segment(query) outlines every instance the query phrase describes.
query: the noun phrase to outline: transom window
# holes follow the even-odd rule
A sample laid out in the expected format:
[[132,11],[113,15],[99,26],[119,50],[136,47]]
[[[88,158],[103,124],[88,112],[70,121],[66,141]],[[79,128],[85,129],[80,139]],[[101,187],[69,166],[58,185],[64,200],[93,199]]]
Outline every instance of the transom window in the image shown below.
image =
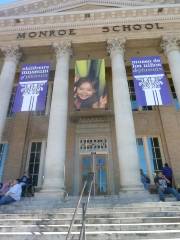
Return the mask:
[[79,141],[79,147],[80,153],[90,153],[94,151],[96,152],[103,153],[107,153],[108,149],[108,141],[106,137],[100,137],[98,138],[81,138]]

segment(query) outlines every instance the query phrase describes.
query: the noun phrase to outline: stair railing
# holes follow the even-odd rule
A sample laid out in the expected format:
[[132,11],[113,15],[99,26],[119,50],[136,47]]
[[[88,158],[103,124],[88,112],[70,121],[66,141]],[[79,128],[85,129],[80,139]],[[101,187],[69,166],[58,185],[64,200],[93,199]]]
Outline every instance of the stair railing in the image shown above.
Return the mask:
[[82,204],[82,224],[80,233],[79,240],[86,240],[86,231],[85,227],[86,219],[86,214],[87,210],[91,195],[93,185],[94,179],[94,173],[89,173],[88,180],[90,183],[90,185],[88,195],[86,202]]
[[86,239],[85,226],[86,215],[87,209],[90,199],[92,189],[94,178],[94,173],[92,172],[90,172],[87,177],[85,181],[78,201],[74,212],[73,215],[69,228],[66,238],[66,240],[69,240],[70,238],[71,233],[77,213],[78,210],[81,202],[82,200],[83,195],[85,191],[86,186],[87,188],[88,183],[90,183],[89,192],[88,190],[88,195],[87,199],[85,203],[82,203],[82,224],[80,232],[79,240],[84,240]]

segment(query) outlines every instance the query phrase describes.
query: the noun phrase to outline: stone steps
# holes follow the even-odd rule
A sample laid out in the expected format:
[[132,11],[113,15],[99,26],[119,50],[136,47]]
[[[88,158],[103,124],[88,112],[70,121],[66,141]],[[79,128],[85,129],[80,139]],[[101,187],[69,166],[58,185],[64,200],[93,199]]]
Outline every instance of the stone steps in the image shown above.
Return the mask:
[[[161,239],[166,240],[179,240],[180,238],[180,231],[178,230],[171,230],[173,231],[167,230],[168,231],[163,230],[165,231],[112,231],[90,232],[86,232],[86,239],[89,240],[97,240],[101,239],[106,240],[135,240],[133,239],[140,240],[157,240]],[[5,240],[10,240],[14,239],[19,240],[64,240],[66,239],[66,232],[12,232],[4,233],[0,232],[0,239]],[[79,240],[79,232],[72,232],[73,238],[70,239],[72,240]]]
[[[106,232],[131,231],[142,231],[143,228],[143,231],[158,231],[175,230],[180,232],[180,223],[172,223],[168,222],[170,223],[155,223],[157,224],[151,223],[137,223],[131,224],[133,223],[123,224],[116,224],[112,223],[102,224],[103,223],[97,224],[98,223],[90,224],[86,224],[86,228],[87,232]],[[43,223],[39,223],[37,224],[14,224],[13,226],[7,225],[0,225],[0,232],[28,232],[30,228],[32,232],[67,232],[69,228],[69,224],[61,224],[63,225],[54,224],[52,225]],[[79,232],[81,228],[81,224],[76,224],[72,227],[74,232]]]
[[[95,207],[90,207],[87,212],[86,227],[87,240],[141,240],[145,239],[154,240],[162,239],[167,240],[173,239],[175,240],[180,239],[180,202],[156,202],[117,204],[110,208],[109,199],[104,208],[100,203],[93,203]],[[25,200],[26,204],[22,205],[23,201],[7,206],[0,206],[0,239],[3,240],[58,240],[65,240],[67,233],[73,214],[74,209],[66,207],[66,203],[58,202],[55,208],[52,204],[50,208],[44,208],[45,200],[41,206],[41,201],[34,200],[32,208],[26,205],[29,200]],[[79,210],[72,231],[72,240],[76,240],[79,239],[79,233],[81,225],[81,210]],[[35,203],[37,204],[35,210]]]
[[[95,218],[97,219],[91,218],[87,218],[86,223],[89,224],[108,224],[109,222],[112,224],[126,224],[131,223],[129,224],[138,223],[151,223],[155,224],[160,223],[179,223],[180,221],[180,217],[176,217],[172,216],[170,217],[149,217],[129,218]],[[3,220],[5,219],[0,219],[0,226],[7,225],[21,225],[26,224],[30,225],[39,224],[48,224],[52,225],[56,224],[57,225],[70,224],[71,220],[72,219],[62,219],[56,218],[58,219],[38,218],[39,219],[31,218],[20,218],[22,219],[16,218],[12,218],[14,219],[9,219]],[[81,222],[81,218],[75,220],[75,224],[80,224]]]

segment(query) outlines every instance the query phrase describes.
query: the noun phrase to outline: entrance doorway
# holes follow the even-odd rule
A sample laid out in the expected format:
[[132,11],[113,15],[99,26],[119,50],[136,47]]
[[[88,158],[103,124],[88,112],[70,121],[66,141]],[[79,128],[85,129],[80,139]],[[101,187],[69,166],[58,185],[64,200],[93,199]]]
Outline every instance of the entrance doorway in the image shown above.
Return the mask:
[[[106,195],[108,191],[107,186],[107,166],[106,155],[104,154],[100,154],[93,153],[89,155],[83,155],[82,158],[82,186],[89,172],[94,172],[95,176],[95,180],[93,184],[93,189],[92,194],[99,195]],[[87,190],[88,192],[88,189]]]

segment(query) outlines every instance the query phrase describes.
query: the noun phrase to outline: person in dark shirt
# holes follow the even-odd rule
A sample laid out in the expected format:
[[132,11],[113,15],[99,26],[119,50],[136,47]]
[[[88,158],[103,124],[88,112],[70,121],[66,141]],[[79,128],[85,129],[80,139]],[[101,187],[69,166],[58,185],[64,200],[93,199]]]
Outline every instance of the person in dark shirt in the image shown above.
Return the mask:
[[142,169],[140,169],[141,182],[143,183],[145,191],[146,190],[150,189],[149,188],[150,182],[150,178],[144,173]]
[[169,183],[167,185],[170,187],[172,187],[172,180],[173,174],[172,170],[169,166],[168,163],[165,163],[163,169],[162,167],[162,172],[165,177],[169,180]]
[[168,186],[168,184],[170,181],[164,176],[162,172],[159,172],[155,178],[154,180],[157,187],[160,201],[165,201],[165,194],[173,194],[176,198],[177,201],[180,201],[180,194],[176,191],[177,190],[173,188]]

